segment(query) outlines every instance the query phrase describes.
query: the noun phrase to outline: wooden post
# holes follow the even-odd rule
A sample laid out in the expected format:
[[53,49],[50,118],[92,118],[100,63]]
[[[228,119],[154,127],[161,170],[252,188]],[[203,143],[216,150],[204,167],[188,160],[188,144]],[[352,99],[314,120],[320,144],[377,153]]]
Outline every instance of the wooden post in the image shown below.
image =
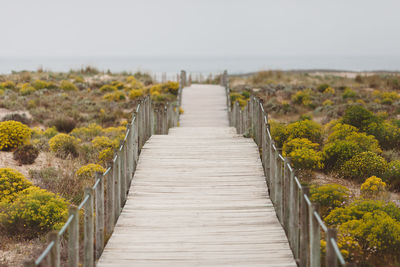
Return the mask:
[[100,172],[96,172],[96,182],[99,178],[100,180],[95,190],[96,197],[95,201],[96,207],[96,259],[99,259],[103,249],[104,245],[104,185],[103,174]]
[[288,165],[290,164],[290,158],[285,157],[284,160],[284,168],[283,181],[282,179],[283,185],[283,191],[282,200],[283,206],[282,204],[283,216],[283,223],[284,229],[287,235],[289,234],[288,230],[289,226],[289,215],[290,211],[289,206],[289,184],[290,176],[289,169]]
[[73,216],[72,222],[71,223],[68,229],[68,266],[71,267],[78,267],[79,263],[79,212],[77,207],[72,205],[69,208],[69,216]]
[[303,186],[300,198],[300,203],[301,207],[300,212],[300,223],[301,221],[300,228],[300,267],[308,267],[310,262],[309,255],[309,222],[308,205],[305,199],[304,200],[304,195],[308,195],[309,193],[309,187]]
[[119,154],[115,154],[114,156],[113,167],[112,172],[113,170],[114,190],[114,216],[114,224],[116,223],[118,218],[120,214],[121,208],[121,200],[120,181],[120,173],[119,158],[117,155]]
[[269,175],[270,183],[270,197],[274,204],[275,204],[275,188],[276,184],[275,169],[276,164],[274,163],[276,162],[275,155],[274,146],[274,142],[271,138],[270,141],[270,177]]
[[314,212],[315,210],[318,214],[319,208],[317,204],[312,204],[312,208],[309,209],[309,213],[310,231],[309,229],[310,235],[310,267],[320,267],[321,260],[319,259],[321,258],[320,251],[320,227],[318,222],[315,216],[314,217]]
[[107,204],[106,209],[107,207],[107,227],[106,231],[107,235],[111,235],[114,227],[115,217],[115,202],[114,204],[115,199],[114,184],[115,184],[114,177],[114,171],[115,170],[111,169],[107,176]]
[[23,264],[23,267],[36,267],[35,261],[33,260],[27,260],[29,261],[25,261]]
[[275,187],[274,191],[275,197],[275,209],[277,213],[278,218],[281,224],[282,224],[282,162],[279,156],[281,150],[277,148],[275,152]]
[[59,236],[57,231],[52,231],[51,233],[50,231],[48,238],[48,242],[54,242],[54,244],[52,248],[49,253],[48,259],[49,263],[48,262],[49,266],[54,267],[60,267],[60,243]]
[[333,228],[328,228],[328,230],[326,236],[326,267],[337,267],[338,265],[338,261],[333,247],[330,240],[333,239],[336,241],[337,239],[337,230]]
[[84,267],[94,267],[94,219],[93,215],[94,211],[94,193],[92,188],[88,187],[86,188],[85,189],[85,195],[89,195],[89,198],[85,205],[84,229]]

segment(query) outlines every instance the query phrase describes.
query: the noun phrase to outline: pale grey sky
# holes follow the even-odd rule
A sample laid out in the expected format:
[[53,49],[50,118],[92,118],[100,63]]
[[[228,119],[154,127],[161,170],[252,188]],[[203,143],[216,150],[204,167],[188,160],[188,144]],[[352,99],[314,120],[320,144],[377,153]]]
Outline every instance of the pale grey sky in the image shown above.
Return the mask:
[[219,56],[265,56],[318,55],[392,55],[399,56],[400,38],[400,0],[394,0],[61,0],[0,0],[0,57],[29,56],[49,57],[90,56]]

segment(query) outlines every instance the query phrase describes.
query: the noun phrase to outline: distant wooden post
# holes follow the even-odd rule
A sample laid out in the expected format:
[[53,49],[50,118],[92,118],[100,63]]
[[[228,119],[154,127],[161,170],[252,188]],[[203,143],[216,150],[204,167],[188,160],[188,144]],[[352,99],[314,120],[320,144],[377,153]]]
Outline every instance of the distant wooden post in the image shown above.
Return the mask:
[[186,72],[185,70],[181,70],[180,79],[180,84],[181,88],[183,88],[187,86],[186,81]]
[[95,190],[96,198],[95,205],[96,203],[96,259],[99,259],[103,249],[104,245],[104,183],[103,174],[100,172],[96,172],[96,182],[99,178],[100,180]]
[[300,267],[308,267],[310,262],[309,257],[309,222],[308,205],[305,199],[304,200],[304,195],[309,195],[309,187],[303,186],[300,198],[300,207],[301,205],[300,214],[300,223],[301,221],[300,228]]
[[229,86],[228,85],[227,72],[227,71],[226,69],[223,73],[222,77],[221,78],[222,82],[222,86],[225,87]]
[[50,251],[48,258],[49,263],[48,261],[49,266],[54,267],[60,267],[60,243],[59,236],[57,231],[52,231],[51,233],[50,231],[48,238],[48,242],[54,242],[54,244],[51,250]]
[[327,234],[326,237],[326,267],[336,267],[338,266],[338,262],[336,254],[334,250],[334,248],[331,242],[331,239],[337,240],[337,230],[333,228],[328,228]]
[[107,227],[106,231],[107,235],[111,235],[114,227],[115,217],[115,212],[114,207],[115,209],[114,185],[115,183],[114,178],[114,174],[113,176],[114,171],[112,168],[111,170],[107,175],[106,179],[107,185],[107,201],[106,205],[107,211]]
[[72,205],[69,208],[69,216],[73,216],[72,222],[71,223],[68,229],[68,266],[71,267],[78,267],[79,263],[79,212],[77,207]]
[[84,193],[85,191],[85,195],[89,196],[89,198],[85,205],[84,228],[84,267],[94,267],[94,219],[93,215],[94,211],[94,193],[92,188],[90,187],[86,187]]
[[121,200],[120,181],[120,171],[119,158],[117,152],[115,155],[114,153],[113,167],[112,172],[113,170],[114,190],[114,201],[115,199],[114,206],[114,222],[115,224],[120,214],[121,208]]

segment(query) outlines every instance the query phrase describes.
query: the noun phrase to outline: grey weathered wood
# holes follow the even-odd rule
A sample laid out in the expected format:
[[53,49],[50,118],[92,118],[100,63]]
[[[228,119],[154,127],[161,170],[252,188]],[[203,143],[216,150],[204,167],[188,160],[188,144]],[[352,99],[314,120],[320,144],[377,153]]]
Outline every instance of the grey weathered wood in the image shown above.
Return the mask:
[[100,180],[95,190],[95,194],[96,220],[96,229],[95,227],[96,237],[96,259],[100,258],[100,256],[103,250],[104,244],[104,220],[105,222],[104,213],[104,183],[103,174],[99,172],[97,172],[95,178],[96,176],[96,182],[99,178]]
[[337,230],[333,228],[328,228],[328,230],[326,236],[326,266],[329,267],[337,267],[338,265],[338,260],[333,247],[330,241],[332,237],[335,240],[337,240]]
[[84,190],[86,196],[90,196],[84,207],[85,211],[84,216],[84,262],[83,267],[94,267],[94,216],[93,218],[94,212],[94,192],[92,188],[88,187]]
[[50,251],[48,258],[48,262],[49,266],[54,267],[59,267],[60,265],[60,242],[58,232],[54,231],[53,231],[49,233],[48,239],[49,243],[52,242],[54,242],[54,244],[51,250]]
[[302,189],[300,200],[300,267],[308,267],[310,262],[309,255],[309,250],[310,252],[309,245],[309,220],[308,205],[304,199],[304,195],[308,195],[309,193],[309,187],[303,186]]
[[79,263],[79,211],[77,207],[72,205],[69,208],[69,216],[73,216],[73,218],[70,225],[68,229],[68,266],[71,267],[78,267]]
[[309,219],[310,231],[309,229],[310,237],[310,266],[313,267],[320,267],[321,263],[320,246],[320,227],[318,222],[315,216],[314,215],[314,211],[318,212],[319,210],[318,206],[317,204],[313,204],[311,209],[309,209]]
[[225,106],[226,100],[223,87],[215,86],[194,85],[183,90],[183,106],[185,113],[181,116],[180,127],[170,129],[168,135],[154,135],[146,143],[142,150],[126,203],[112,235],[98,263],[99,267],[118,266],[286,266],[295,267],[296,265],[285,234],[275,214],[274,208],[269,198],[263,170],[257,146],[252,140],[235,133],[235,129],[228,127],[228,118]]
[[120,180],[120,170],[119,159],[117,158],[116,157],[117,154],[114,155],[113,167],[112,172],[113,170],[114,190],[114,201],[115,199],[114,206],[114,222],[116,223],[117,220],[120,214],[121,208],[121,199]]
[[114,171],[112,168],[111,171],[107,174],[106,179],[106,190],[107,194],[106,209],[106,215],[107,213],[106,219],[107,223],[106,224],[106,233],[109,237],[112,233],[115,221],[115,198],[114,183],[115,185],[114,176]]

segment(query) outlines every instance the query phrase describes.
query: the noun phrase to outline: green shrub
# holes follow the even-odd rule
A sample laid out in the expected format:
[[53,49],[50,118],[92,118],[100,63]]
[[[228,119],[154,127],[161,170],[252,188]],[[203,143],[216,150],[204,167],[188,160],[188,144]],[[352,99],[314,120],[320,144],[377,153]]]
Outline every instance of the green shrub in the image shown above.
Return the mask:
[[25,96],[28,95],[29,95],[35,92],[36,90],[35,88],[28,83],[26,83],[22,85],[19,91],[21,95]]
[[102,88],[101,86],[99,90],[102,92],[113,92],[118,90],[118,88],[116,88],[116,87],[109,84],[105,84],[107,85],[103,85]]
[[1,83],[0,84],[0,88],[8,89],[10,90],[14,90],[16,86],[16,85],[13,81],[9,80],[6,81]]
[[344,98],[342,99],[355,98],[357,94],[356,93],[356,92],[349,88],[346,88],[343,93],[342,97]]
[[239,99],[243,97],[240,93],[233,92],[231,93],[230,94],[231,103],[235,103],[236,99]]
[[71,82],[66,80],[62,80],[64,81],[61,81],[60,88],[61,89],[65,91],[78,91],[78,88]]
[[330,133],[328,137],[327,142],[332,142],[338,140],[344,140],[347,138],[346,137],[355,132],[358,132],[358,129],[355,127],[351,125],[339,123],[335,124],[330,130]]
[[245,99],[249,99],[251,94],[249,93],[251,92],[246,91],[242,91],[241,94]]
[[360,148],[357,143],[344,140],[339,140],[334,142],[328,143],[324,146],[323,151],[324,164],[327,169],[332,169],[339,168],[343,163],[352,158],[359,153],[362,152]]
[[76,126],[76,122],[72,119],[61,117],[59,118],[57,118],[49,123],[49,126],[54,127],[55,127],[58,132],[66,133],[70,133]]
[[73,157],[77,157],[78,156],[78,152],[77,141],[74,137],[67,134],[61,133],[55,136],[49,140],[49,146],[51,151],[55,152],[56,156],[61,158],[65,158],[70,155]]
[[304,89],[306,90],[299,91],[292,95],[291,99],[293,103],[306,106],[307,107],[313,107],[312,96],[312,90],[310,89]]
[[11,120],[9,121],[0,122],[0,150],[7,151],[18,147],[29,142],[32,132],[30,128],[20,122]]
[[290,140],[296,138],[306,138],[313,142],[313,143],[317,143],[321,144],[322,142],[322,128],[320,124],[314,121],[308,120],[304,120],[302,121],[298,121],[290,124],[285,128],[287,139],[288,140]]
[[103,128],[99,125],[95,123],[92,123],[87,126],[88,127],[83,127],[75,128],[71,133],[72,136],[83,139],[84,140],[90,140],[95,137],[103,133]]
[[375,198],[373,199],[379,198],[386,194],[386,183],[382,181],[382,179],[375,176],[370,176],[372,177],[367,178],[365,182],[361,185],[360,191],[362,196],[365,198]]
[[385,172],[383,176],[384,180],[388,183],[390,188],[396,191],[400,191],[400,160],[394,160],[396,161],[391,161],[388,165],[388,167]]
[[32,186],[31,182],[26,179],[21,173],[13,169],[9,168],[0,168],[0,202],[8,202],[6,203],[13,201],[20,191],[21,191],[31,186]]
[[373,122],[377,122],[377,117],[370,111],[360,105],[352,105],[345,110],[345,113],[342,119],[343,123],[351,125],[363,131]]
[[32,85],[36,90],[47,89],[55,89],[57,87],[54,83],[41,80],[36,80]]
[[271,120],[269,122],[270,127],[270,131],[272,139],[275,141],[278,148],[282,148],[287,138],[286,131],[286,127],[284,124]]
[[19,147],[14,151],[13,156],[14,160],[18,161],[21,164],[33,164],[38,156],[39,155],[39,151],[37,148],[32,145],[24,145]]
[[317,90],[320,92],[324,92],[328,87],[329,89],[330,85],[325,83],[324,84],[320,84],[317,88]]
[[385,172],[388,166],[386,160],[382,157],[372,152],[363,152],[356,155],[352,158],[344,163],[341,169],[341,173],[344,177],[356,180],[360,182],[371,176],[382,176]]
[[88,180],[92,179],[94,182],[95,173],[98,172],[104,173],[105,171],[105,169],[101,166],[97,164],[88,164],[84,166],[83,166],[76,171],[76,176],[80,179],[84,180]]
[[6,229],[8,234],[19,234],[29,238],[34,238],[53,229],[59,229],[66,219],[68,212],[68,203],[62,198],[46,190],[35,187],[31,187],[21,192],[12,203],[3,207],[4,211],[0,213],[0,220]]
[[343,206],[349,198],[349,190],[345,187],[341,185],[337,184],[325,184],[327,185],[315,186],[310,187],[310,199],[313,203],[317,203],[320,209],[319,213],[324,217],[328,215],[330,211],[336,208]]
[[366,129],[367,133],[372,135],[375,136],[381,146],[386,149],[395,148],[400,148],[400,128],[388,121],[383,121],[385,122],[374,122],[368,125]]

